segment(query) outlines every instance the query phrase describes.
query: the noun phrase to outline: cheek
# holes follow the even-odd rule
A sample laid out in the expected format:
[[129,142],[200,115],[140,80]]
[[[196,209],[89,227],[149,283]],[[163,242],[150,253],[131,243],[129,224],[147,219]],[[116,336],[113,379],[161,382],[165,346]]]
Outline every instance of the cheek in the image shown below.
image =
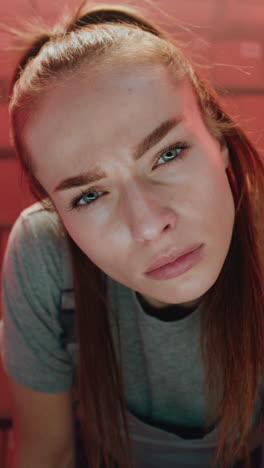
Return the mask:
[[87,256],[91,258],[96,250],[98,250],[98,244],[100,247],[100,239],[96,233],[98,233],[94,226],[92,228],[88,222],[88,217],[85,216],[85,213],[72,213],[68,216],[62,216],[62,221],[65,228],[74,241]]
[[218,244],[223,236],[224,243],[228,240],[233,227],[235,212],[233,197],[226,172],[218,154],[214,155],[210,155],[206,158],[197,158],[189,169],[188,175],[179,187],[180,191],[175,194],[174,201],[181,213],[182,219],[187,218],[192,228],[209,235],[212,240],[215,235]]
[[74,241],[79,247],[91,260],[94,263],[102,270],[109,269],[121,262],[122,255],[122,251],[120,243],[118,244],[115,239],[111,240],[111,236],[107,235],[105,229],[98,229],[98,226],[91,222],[91,218],[81,213],[77,213],[77,216],[73,215],[70,217],[65,217],[62,220],[65,228]]
[[204,203],[204,226],[206,230],[211,236],[213,241],[215,241],[215,245],[221,246],[225,249],[228,247],[231,240],[233,230],[235,215],[235,207],[232,193],[226,173],[223,169],[222,171],[216,172],[210,179],[208,178],[205,182],[204,189],[201,193]]
[[225,221],[225,216],[230,217],[234,216],[235,209],[233,196],[232,192],[227,175],[224,169],[217,174],[215,178],[212,179],[213,183],[211,189],[210,194],[212,198],[212,203],[216,202],[215,203],[217,214],[218,215],[223,217],[219,219],[220,223]]

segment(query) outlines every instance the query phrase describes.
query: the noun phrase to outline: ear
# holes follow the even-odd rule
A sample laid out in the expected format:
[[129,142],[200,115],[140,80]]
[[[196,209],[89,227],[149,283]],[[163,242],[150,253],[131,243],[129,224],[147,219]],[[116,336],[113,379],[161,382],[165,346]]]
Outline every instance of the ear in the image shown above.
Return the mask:
[[227,169],[230,163],[229,151],[226,145],[224,144],[223,144],[221,149],[221,153],[222,159],[224,163],[225,168]]

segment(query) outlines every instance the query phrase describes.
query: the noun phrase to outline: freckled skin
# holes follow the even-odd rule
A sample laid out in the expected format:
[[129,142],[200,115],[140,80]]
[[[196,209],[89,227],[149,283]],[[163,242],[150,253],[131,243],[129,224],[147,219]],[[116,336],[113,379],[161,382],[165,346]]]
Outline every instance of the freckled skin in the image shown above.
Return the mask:
[[[52,199],[63,222],[70,235],[91,260],[108,275],[143,295],[151,304],[160,307],[169,304],[180,304],[187,307],[195,305],[212,286],[220,273],[230,245],[234,222],[234,203],[226,172],[229,162],[227,148],[220,149],[219,143],[210,135],[201,118],[190,84],[175,85],[163,66],[148,65],[116,72],[111,69],[99,75],[95,87],[92,82],[79,79],[78,73],[62,87],[51,89],[39,104],[37,112],[26,125],[24,138],[36,168],[35,174]],[[162,250],[173,247],[184,248],[196,243],[204,243],[204,257],[191,269],[178,277],[163,281],[148,279],[143,273]],[[67,210],[70,201],[80,193],[80,189],[76,188],[56,193],[52,190],[62,180],[88,170],[95,163],[106,171],[107,179],[93,185],[102,195],[92,206],[82,205],[80,210]],[[131,157],[134,146],[166,119],[179,115],[185,116],[183,122],[169,132],[166,137],[136,162]],[[167,146],[183,141],[190,145],[183,158],[166,163],[160,158],[157,163],[155,156]],[[90,186],[81,189],[90,191]]]

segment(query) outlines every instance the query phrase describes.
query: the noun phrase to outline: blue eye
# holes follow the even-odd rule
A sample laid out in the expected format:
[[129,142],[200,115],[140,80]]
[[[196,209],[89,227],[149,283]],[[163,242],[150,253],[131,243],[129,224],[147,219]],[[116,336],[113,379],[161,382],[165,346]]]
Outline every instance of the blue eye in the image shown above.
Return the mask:
[[93,203],[99,198],[99,194],[101,194],[104,192],[99,192],[95,190],[91,189],[88,192],[86,191],[81,192],[81,194],[73,200],[71,201],[70,205],[70,209],[79,208],[86,205],[87,206]]
[[[99,194],[98,193],[97,191],[90,191],[86,193],[80,198],[82,199],[79,199],[79,203],[81,204],[89,204],[91,202],[95,201],[97,198],[95,194]],[[84,203],[80,203],[83,200]]]
[[163,164],[167,163],[176,159],[179,159],[184,157],[184,150],[188,149],[191,147],[188,145],[181,144],[181,145],[172,146],[166,149],[161,153],[159,155],[156,161],[156,163],[162,158],[163,158],[163,162],[162,164],[155,164],[155,166],[163,165]]

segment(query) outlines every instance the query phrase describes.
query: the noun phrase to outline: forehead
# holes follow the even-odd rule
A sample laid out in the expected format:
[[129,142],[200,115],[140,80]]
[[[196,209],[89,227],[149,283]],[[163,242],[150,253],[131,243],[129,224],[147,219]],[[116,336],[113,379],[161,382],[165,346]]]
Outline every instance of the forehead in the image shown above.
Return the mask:
[[199,112],[194,93],[191,87],[186,81],[180,84],[175,83],[166,68],[159,65],[149,65],[118,71],[110,69],[101,69],[97,76],[94,72],[91,77],[88,72],[75,76],[52,89],[43,97],[25,127],[23,137],[26,148],[32,159],[35,176],[42,182],[41,177],[45,172],[49,160],[54,166],[57,161],[61,164],[73,155],[77,167],[84,155],[96,151],[105,150],[107,145],[126,145],[130,149],[155,128],[158,124],[172,116],[182,115],[190,127],[197,122]]

